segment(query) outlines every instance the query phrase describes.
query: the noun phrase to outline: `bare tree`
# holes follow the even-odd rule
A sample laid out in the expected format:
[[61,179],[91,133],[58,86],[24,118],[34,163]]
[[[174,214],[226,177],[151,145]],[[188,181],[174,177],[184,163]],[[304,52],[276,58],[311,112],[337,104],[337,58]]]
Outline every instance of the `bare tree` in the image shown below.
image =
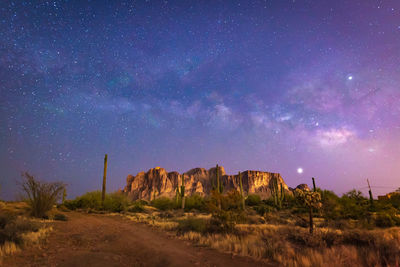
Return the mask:
[[31,209],[31,215],[35,217],[41,218],[45,216],[47,212],[51,210],[52,208],[60,198],[65,187],[64,183],[58,182],[42,182],[37,180],[31,175],[27,172],[22,173],[22,180],[21,187],[23,192],[25,193],[27,202]]

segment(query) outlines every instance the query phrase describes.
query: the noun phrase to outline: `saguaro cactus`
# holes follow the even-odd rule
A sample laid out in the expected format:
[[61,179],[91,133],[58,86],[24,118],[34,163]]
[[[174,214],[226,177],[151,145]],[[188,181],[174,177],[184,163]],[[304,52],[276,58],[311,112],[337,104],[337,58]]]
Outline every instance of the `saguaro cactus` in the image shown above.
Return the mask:
[[106,191],[106,181],[107,165],[107,154],[105,154],[104,163],[104,172],[103,176],[102,193],[102,206],[104,206],[105,195]]
[[176,189],[176,198],[175,196],[176,200],[176,205],[178,206],[180,196],[179,185],[178,185]]
[[241,173],[239,170],[238,175],[240,188],[240,192],[242,204],[242,209],[245,210],[245,199],[243,190],[242,177]]
[[313,187],[313,191],[316,192],[315,178],[313,177],[312,176]]
[[219,171],[219,167],[217,163],[216,168],[216,175],[217,187],[216,189],[218,197],[218,208],[221,209],[221,195],[223,191],[223,187],[221,181],[220,183]]
[[[282,207],[282,203],[284,199],[284,191],[282,183],[278,183],[278,179],[274,179],[273,182],[273,188],[272,193],[274,200],[275,205],[280,208]],[[279,186],[280,184],[280,188],[279,190]]]
[[182,207],[183,211],[185,207],[185,187],[184,178],[184,174],[182,174],[182,178],[181,193]]
[[217,189],[218,193],[222,194],[224,189],[223,184],[222,186],[222,181],[220,181],[219,170],[219,166],[217,163],[216,168],[216,175],[217,185]]

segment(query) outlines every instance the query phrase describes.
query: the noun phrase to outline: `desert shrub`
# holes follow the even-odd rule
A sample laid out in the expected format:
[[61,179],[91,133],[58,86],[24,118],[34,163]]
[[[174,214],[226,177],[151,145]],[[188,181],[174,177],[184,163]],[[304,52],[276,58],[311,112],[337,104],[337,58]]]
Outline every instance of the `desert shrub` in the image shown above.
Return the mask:
[[332,191],[327,190],[323,190],[322,192],[321,190],[322,202],[322,208],[321,210],[324,218],[328,220],[333,220],[339,217],[340,215],[340,209],[339,202],[340,198]]
[[261,197],[259,195],[255,194],[249,194],[246,200],[246,205],[251,206],[259,205],[261,202]]
[[194,194],[186,198],[185,203],[185,210],[193,210],[193,209],[201,211],[205,211],[207,208],[206,209],[206,204],[204,198],[197,194]]
[[121,193],[116,192],[116,193],[107,194],[104,201],[104,210],[112,212],[120,212],[126,210],[129,204],[129,201],[125,195]]
[[174,205],[174,202],[170,199],[166,197],[161,197],[156,199],[151,202],[152,206],[160,210],[166,210],[173,209]]
[[395,222],[390,214],[386,213],[378,213],[375,219],[375,225],[378,227],[383,227],[381,228],[387,227],[391,227],[395,226]]
[[41,218],[45,216],[48,211],[50,211],[60,197],[65,187],[65,185],[60,182],[56,182],[50,183],[37,181],[33,176],[26,172],[22,174],[23,180],[21,184],[22,189],[27,199],[27,202],[31,209],[31,215],[35,217]]
[[78,209],[95,209],[100,210],[101,208],[101,192],[99,191],[91,191],[93,192],[88,192],[81,196],[80,196],[73,200],[68,200],[64,202],[64,205],[68,208],[73,210]]
[[5,226],[11,222],[15,220],[16,216],[14,214],[8,213],[4,213],[0,214],[0,229],[4,229]]
[[227,193],[227,194],[222,196],[221,201],[221,205],[222,209],[227,210],[241,210],[242,208],[242,198],[240,194],[237,190],[232,190]]
[[288,230],[287,235],[288,240],[296,244],[309,247],[316,248],[325,246],[325,244],[321,237],[321,236],[320,232],[316,232],[313,234],[309,234],[303,231],[289,231]]
[[175,217],[173,212],[168,210],[166,211],[164,211],[160,212],[158,216],[161,218],[166,219],[170,219]]
[[211,219],[209,221],[207,228],[207,232],[216,233],[227,233],[234,232],[235,230],[235,225],[238,223],[245,223],[247,220],[246,214],[242,211],[229,211],[219,210],[215,212],[212,215]]
[[141,203],[143,202],[136,201],[138,202],[134,202],[133,205],[131,205],[127,207],[127,211],[132,212],[143,212],[144,210],[144,208],[142,204]]
[[275,211],[275,208],[272,206],[265,204],[262,204],[258,205],[253,207],[253,208],[258,214],[262,216],[266,213],[271,213],[269,212]]
[[137,200],[134,202],[140,205],[144,206],[149,204],[146,200],[140,199],[138,200]]
[[55,220],[63,221],[67,221],[68,220],[67,216],[61,213],[56,213],[53,218]]
[[202,218],[188,217],[188,218],[181,220],[178,221],[177,231],[180,234],[191,231],[203,233],[206,232],[207,228],[208,222],[207,220]]
[[2,221],[4,225],[0,229],[0,244],[4,244],[6,242],[13,242],[19,245],[23,242],[22,234],[28,232],[36,232],[38,231],[40,227],[38,223],[25,219],[24,219],[17,217],[7,217],[5,218],[3,217]]
[[368,209],[370,205],[368,199],[365,198],[360,191],[352,190],[342,196],[339,201],[340,207],[339,213],[341,218],[352,219],[365,219],[369,213]]
[[104,202],[104,206],[102,206],[102,195],[101,191],[91,191],[93,192],[88,192],[81,196],[80,196],[73,200],[66,200],[64,203],[65,207],[72,210],[78,209],[97,210],[95,211],[103,210],[113,212],[119,212],[123,211],[127,209],[130,203],[127,197],[123,194],[117,192],[109,194],[106,194]]

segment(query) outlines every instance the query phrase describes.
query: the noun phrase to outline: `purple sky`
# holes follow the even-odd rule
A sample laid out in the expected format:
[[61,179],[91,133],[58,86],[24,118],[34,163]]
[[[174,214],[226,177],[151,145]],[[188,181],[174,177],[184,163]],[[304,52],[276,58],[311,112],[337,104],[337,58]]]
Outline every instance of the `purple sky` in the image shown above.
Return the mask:
[[311,182],[311,176],[316,177],[317,185],[340,194],[354,188],[365,190],[367,177],[372,184],[375,196],[400,187],[400,1],[339,0],[335,1],[247,1],[13,1],[0,2],[0,198],[13,199],[17,191],[16,183],[22,171],[28,171],[45,181],[61,180],[67,183],[70,197],[101,188],[104,153],[109,154],[108,188],[112,191],[125,186],[125,176],[157,166],[181,172],[196,167],[210,168],[219,162],[231,174],[247,169],[280,172],[289,186]]

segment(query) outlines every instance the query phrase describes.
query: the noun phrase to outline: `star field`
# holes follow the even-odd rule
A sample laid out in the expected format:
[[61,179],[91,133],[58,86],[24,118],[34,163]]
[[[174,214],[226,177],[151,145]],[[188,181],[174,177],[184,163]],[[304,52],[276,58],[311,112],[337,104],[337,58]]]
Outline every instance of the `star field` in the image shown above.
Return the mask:
[[208,168],[218,163],[230,173],[250,169],[280,172],[289,186],[310,182],[311,176],[315,176],[318,186],[342,193],[353,188],[364,188],[368,177],[378,194],[400,187],[400,1],[379,1],[347,0],[327,1],[149,1],[0,1],[0,198],[14,199],[20,172],[28,171],[45,180],[61,180],[68,184],[69,197],[100,188],[104,153],[109,154],[108,189],[113,190],[125,186],[125,176],[157,166],[181,172],[196,167]]

